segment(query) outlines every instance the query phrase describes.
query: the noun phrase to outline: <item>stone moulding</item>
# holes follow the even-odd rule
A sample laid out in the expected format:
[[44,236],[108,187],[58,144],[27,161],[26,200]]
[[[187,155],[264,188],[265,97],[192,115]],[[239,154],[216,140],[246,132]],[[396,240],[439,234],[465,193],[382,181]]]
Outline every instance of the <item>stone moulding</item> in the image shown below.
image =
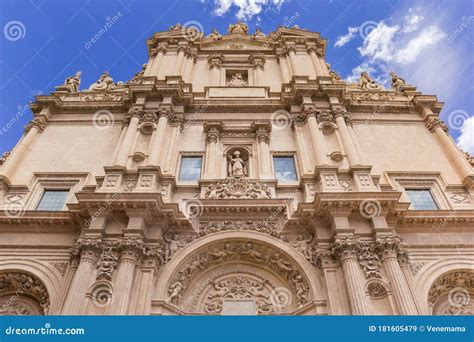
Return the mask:
[[229,177],[209,187],[205,194],[205,199],[267,199],[271,198],[271,193],[269,187],[266,185],[247,178],[239,178]]

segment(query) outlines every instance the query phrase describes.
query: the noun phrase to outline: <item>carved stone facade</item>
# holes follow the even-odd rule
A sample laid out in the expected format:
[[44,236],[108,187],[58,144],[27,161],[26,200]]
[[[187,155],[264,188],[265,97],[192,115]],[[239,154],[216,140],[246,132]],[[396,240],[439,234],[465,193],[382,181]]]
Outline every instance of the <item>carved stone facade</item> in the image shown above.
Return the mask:
[[[364,315],[473,314],[472,245],[474,222],[474,172],[471,159],[456,147],[440,117],[442,105],[435,96],[423,94],[395,73],[391,73],[391,87],[384,88],[365,71],[356,85],[345,82],[325,61],[326,40],[314,31],[283,27],[267,35],[240,22],[230,26],[227,34],[214,30],[206,35],[178,24],[147,39],[148,60],[129,82],[115,81],[106,71],[91,85],[81,85],[82,72],[73,73],[51,94],[38,96],[30,105],[34,115],[18,145],[0,158],[0,314],[181,315],[191,314],[320,315]],[[431,209],[417,210],[419,196]],[[48,196],[65,203],[52,209]]]

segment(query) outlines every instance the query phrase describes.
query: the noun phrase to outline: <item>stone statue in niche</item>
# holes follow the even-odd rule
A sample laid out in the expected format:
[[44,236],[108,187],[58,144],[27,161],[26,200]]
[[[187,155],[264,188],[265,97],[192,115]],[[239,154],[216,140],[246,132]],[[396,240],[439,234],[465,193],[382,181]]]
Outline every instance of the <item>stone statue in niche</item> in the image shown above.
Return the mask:
[[241,157],[241,152],[239,151],[234,151],[232,155],[233,156],[228,156],[228,176],[231,177],[236,177],[236,178],[249,176],[248,175],[246,169],[247,164],[243,157]]
[[58,91],[65,91],[73,93],[79,91],[79,88],[81,80],[81,71],[78,71],[75,75],[67,77],[63,85],[57,86],[56,89]]
[[241,73],[239,72],[235,72],[237,73],[233,74],[231,79],[228,83],[227,86],[236,87],[246,87],[247,85]]

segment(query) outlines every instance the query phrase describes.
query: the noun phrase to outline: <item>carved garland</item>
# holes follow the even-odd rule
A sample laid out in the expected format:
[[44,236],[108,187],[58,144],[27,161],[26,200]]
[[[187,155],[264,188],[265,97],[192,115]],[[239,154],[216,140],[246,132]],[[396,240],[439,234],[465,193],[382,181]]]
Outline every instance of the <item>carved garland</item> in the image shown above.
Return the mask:
[[229,177],[209,187],[205,194],[205,199],[252,199],[271,198],[271,193],[269,187],[265,184],[260,183],[245,177],[239,178]]

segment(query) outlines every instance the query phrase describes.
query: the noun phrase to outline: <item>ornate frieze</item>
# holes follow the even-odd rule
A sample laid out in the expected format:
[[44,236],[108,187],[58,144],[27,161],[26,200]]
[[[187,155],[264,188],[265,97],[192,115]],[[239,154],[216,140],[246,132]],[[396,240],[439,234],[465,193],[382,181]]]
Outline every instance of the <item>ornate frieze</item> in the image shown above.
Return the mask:
[[393,93],[389,92],[355,92],[353,93],[352,94],[352,99],[358,101],[389,101],[394,100],[395,95]]
[[215,184],[211,185],[205,193],[205,199],[252,199],[271,198],[271,193],[269,188],[267,185],[245,177],[235,178],[237,177],[229,177]]
[[79,95],[79,99],[80,101],[89,102],[117,102],[122,100],[123,96],[123,95],[119,93],[109,92],[102,92],[98,93],[80,93]]
[[43,132],[47,125],[47,121],[43,118],[33,118],[29,123],[25,125],[24,130],[24,132],[25,134],[29,132],[33,127],[37,128],[39,132]]
[[203,221],[199,222],[199,235],[203,236],[221,231],[247,231],[247,230],[260,232],[275,236],[277,235],[277,220],[270,216],[267,220],[263,221],[257,221],[253,220],[245,221]]

